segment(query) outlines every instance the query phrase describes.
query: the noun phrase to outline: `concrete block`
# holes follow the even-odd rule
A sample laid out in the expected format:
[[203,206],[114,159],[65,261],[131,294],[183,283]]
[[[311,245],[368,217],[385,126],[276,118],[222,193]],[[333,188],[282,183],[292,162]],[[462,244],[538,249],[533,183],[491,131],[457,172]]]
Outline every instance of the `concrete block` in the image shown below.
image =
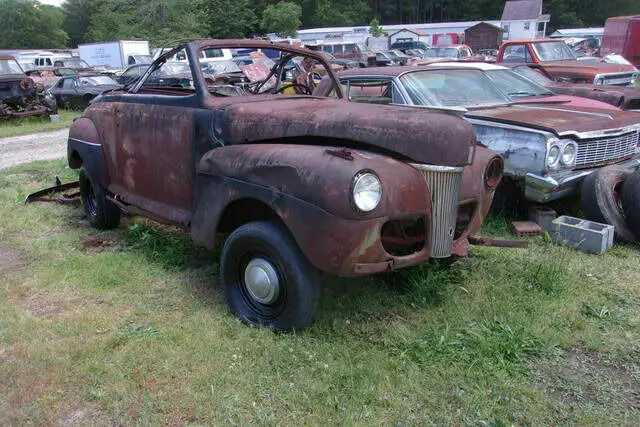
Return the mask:
[[552,221],[552,228],[549,232],[551,238],[554,243],[569,245],[588,253],[600,254],[612,247],[614,239],[614,227],[611,225],[598,223],[578,218],[567,216],[561,216]]
[[552,221],[557,218],[557,214],[555,210],[547,206],[541,205],[534,205],[529,208],[528,215],[528,220],[536,223],[541,226],[543,230],[550,232],[552,229]]

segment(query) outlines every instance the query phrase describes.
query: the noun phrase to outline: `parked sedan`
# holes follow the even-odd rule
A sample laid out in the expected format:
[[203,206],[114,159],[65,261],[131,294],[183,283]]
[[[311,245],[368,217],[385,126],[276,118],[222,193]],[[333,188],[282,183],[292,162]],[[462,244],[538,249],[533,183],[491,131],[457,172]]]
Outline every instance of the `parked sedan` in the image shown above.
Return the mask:
[[640,111],[640,88],[636,87],[611,85],[598,85],[583,83],[573,83],[553,81],[542,69],[533,69],[526,65],[513,65],[505,64],[515,72],[537,83],[558,94],[573,95],[598,100],[615,106],[625,110],[635,110]]
[[149,64],[142,63],[144,64],[135,64],[128,67],[121,73],[118,75],[112,77],[115,80],[120,84],[124,86],[130,85],[146,72],[149,67]]
[[[606,165],[617,165],[622,172],[619,179],[604,183],[587,180],[595,187],[582,192],[595,196],[583,202],[586,211],[598,211],[605,220],[615,226],[617,235],[628,240],[635,238],[626,225],[624,216],[615,203],[616,189],[627,173],[640,167],[640,115],[630,112],[561,105],[514,104],[483,71],[469,67],[433,66],[416,68],[398,67],[370,68],[363,72],[352,70],[341,73],[340,80],[350,101],[397,104],[449,111],[462,115],[473,124],[479,141],[505,158],[505,188],[512,188],[514,196],[522,195],[528,201],[545,202],[562,198],[576,191],[586,177]],[[324,90],[322,84],[315,93],[320,96]]]
[[74,108],[83,108],[89,105],[92,99],[101,93],[108,90],[118,89],[122,87],[119,83],[109,76],[97,74],[93,75],[80,75],[65,77],[59,80],[48,92],[55,97],[58,106],[65,105]]

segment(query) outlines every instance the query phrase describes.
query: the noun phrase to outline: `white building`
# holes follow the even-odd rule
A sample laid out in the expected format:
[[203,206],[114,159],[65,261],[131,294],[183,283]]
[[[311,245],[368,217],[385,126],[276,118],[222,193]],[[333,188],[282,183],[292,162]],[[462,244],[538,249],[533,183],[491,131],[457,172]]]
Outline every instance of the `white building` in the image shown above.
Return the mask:
[[503,40],[509,40],[527,38],[541,38],[545,36],[546,26],[550,19],[550,15],[542,13],[543,0],[513,0],[506,1],[501,20],[501,25],[504,31],[503,36]]

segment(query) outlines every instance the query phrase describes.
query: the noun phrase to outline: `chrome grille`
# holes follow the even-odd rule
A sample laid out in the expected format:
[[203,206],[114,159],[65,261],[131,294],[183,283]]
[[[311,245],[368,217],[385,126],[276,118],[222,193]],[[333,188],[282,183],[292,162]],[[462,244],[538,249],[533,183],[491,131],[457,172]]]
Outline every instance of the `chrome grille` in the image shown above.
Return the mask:
[[622,85],[626,86],[633,82],[633,78],[634,72],[630,72],[628,73],[612,73],[600,75],[603,79],[602,84],[605,85]]
[[640,135],[637,131],[633,131],[614,137],[606,137],[582,141],[578,146],[578,151],[576,161],[576,166],[583,166],[621,159],[632,155],[635,153],[638,146]]
[[457,221],[459,201],[459,193],[462,180],[463,167],[449,167],[418,164],[411,164],[417,169],[421,171],[426,177],[431,193],[432,210],[431,243],[431,257],[438,258],[444,258],[450,256],[453,244],[455,226]]

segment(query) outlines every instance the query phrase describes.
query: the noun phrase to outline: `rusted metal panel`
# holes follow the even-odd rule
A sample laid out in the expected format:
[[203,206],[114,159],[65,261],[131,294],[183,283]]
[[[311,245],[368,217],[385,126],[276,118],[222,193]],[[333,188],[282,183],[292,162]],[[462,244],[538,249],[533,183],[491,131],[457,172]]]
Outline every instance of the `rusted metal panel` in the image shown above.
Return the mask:
[[121,201],[131,204],[184,225],[188,223],[193,202],[196,159],[193,155],[194,110],[189,108],[131,103],[100,103],[93,105],[85,112],[85,116],[96,122],[100,122],[101,139],[104,143],[106,161],[110,177],[108,190],[119,196]]
[[240,103],[225,108],[222,120],[222,139],[231,144],[296,137],[310,137],[337,138],[354,141],[357,146],[374,146],[405,157],[414,162],[447,166],[465,166],[469,160],[469,148],[475,143],[475,135],[472,127],[461,118],[451,114],[391,106],[353,103],[335,99],[293,98],[285,101],[271,100]]

